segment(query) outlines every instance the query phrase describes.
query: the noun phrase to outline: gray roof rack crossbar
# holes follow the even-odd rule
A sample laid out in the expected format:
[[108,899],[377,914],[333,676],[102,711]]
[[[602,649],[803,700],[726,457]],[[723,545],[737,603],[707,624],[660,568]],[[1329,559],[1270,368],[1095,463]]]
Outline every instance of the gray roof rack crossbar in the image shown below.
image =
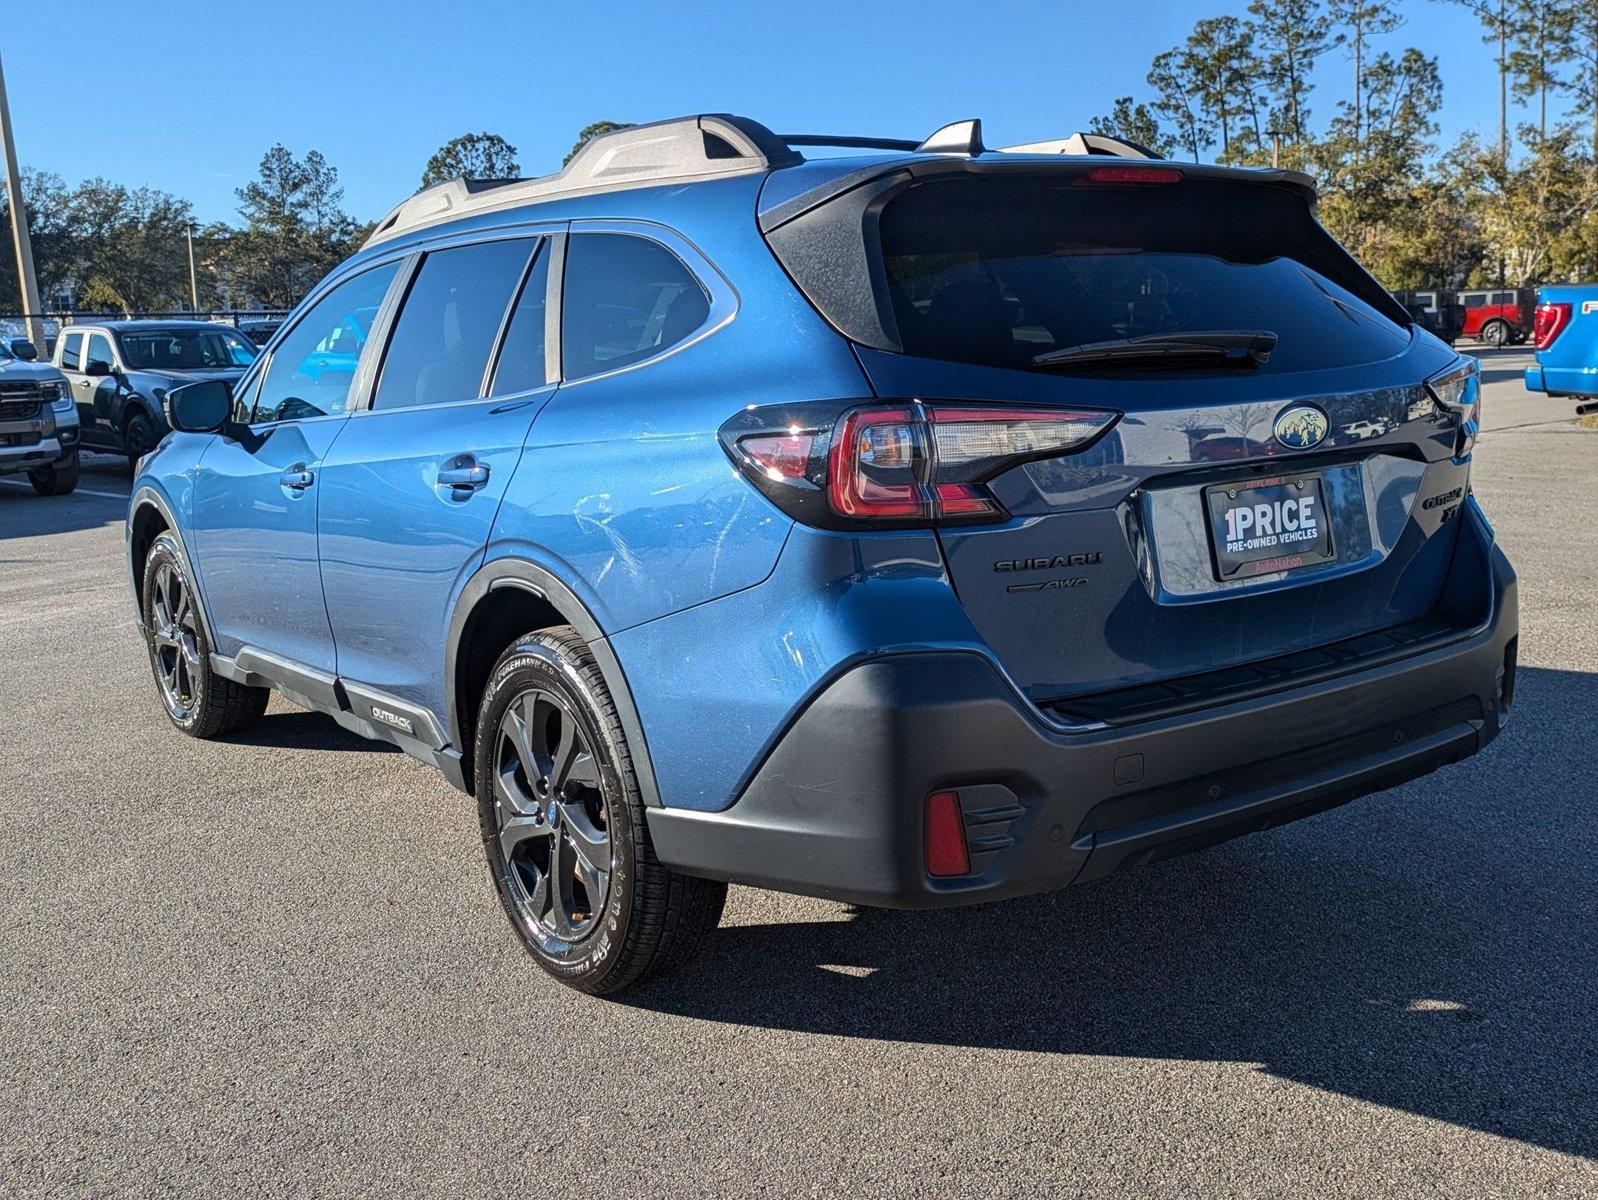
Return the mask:
[[900,139],[847,135],[803,134],[780,134],[781,140],[791,147],[800,146],[876,149],[915,152],[923,144],[913,139]]

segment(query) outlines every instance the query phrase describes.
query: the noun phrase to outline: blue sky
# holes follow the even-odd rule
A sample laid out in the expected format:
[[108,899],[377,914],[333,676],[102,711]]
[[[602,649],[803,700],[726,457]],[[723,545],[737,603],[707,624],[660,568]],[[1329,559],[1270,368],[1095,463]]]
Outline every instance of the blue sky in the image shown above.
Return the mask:
[[[990,145],[1036,140],[1081,129],[1119,94],[1147,95],[1144,78],[1151,56],[1183,39],[1199,16],[1243,11],[1247,0],[1149,0],[1121,4],[1026,0],[987,5],[946,0],[818,0],[778,5],[732,0],[643,0],[421,3],[414,0],[60,1],[83,45],[70,50],[48,5],[10,14],[0,37],[21,161],[75,181],[93,175],[159,187],[190,199],[203,220],[233,218],[237,188],[274,141],[300,152],[319,148],[340,171],[350,212],[374,219],[413,190],[430,152],[457,133],[488,129],[516,144],[526,174],[555,169],[581,127],[595,119],[650,120],[703,111],[739,111],[782,131],[917,136],[949,120],[981,115]],[[1462,10],[1430,0],[1402,0],[1407,26],[1383,41],[1396,50],[1411,43],[1440,56],[1445,88],[1444,133],[1496,124],[1496,85],[1477,26]],[[1312,106],[1325,117],[1351,69],[1340,51],[1323,60]]]

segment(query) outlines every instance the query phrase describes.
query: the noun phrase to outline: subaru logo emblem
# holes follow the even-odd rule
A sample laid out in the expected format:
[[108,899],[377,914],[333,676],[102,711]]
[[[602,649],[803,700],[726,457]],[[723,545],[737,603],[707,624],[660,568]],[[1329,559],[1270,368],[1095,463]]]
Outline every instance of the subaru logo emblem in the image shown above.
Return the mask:
[[1329,420],[1326,414],[1320,407],[1307,403],[1289,405],[1277,415],[1273,425],[1273,433],[1276,440],[1285,447],[1295,450],[1307,450],[1319,445],[1325,438],[1329,429]]

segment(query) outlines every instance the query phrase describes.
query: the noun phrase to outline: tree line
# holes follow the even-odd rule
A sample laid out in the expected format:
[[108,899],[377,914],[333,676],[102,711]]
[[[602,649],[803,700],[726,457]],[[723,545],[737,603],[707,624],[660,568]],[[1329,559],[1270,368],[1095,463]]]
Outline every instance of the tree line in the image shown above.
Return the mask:
[[[361,246],[374,225],[346,212],[338,170],[314,149],[300,156],[278,143],[263,155],[254,178],[236,190],[238,222],[196,222],[190,202],[148,186],[130,187],[97,177],[70,186],[56,174],[24,169],[21,189],[29,226],[42,304],[47,311],[57,308],[64,297],[78,311],[133,313],[185,309],[190,306],[189,242],[192,237],[198,308],[291,308],[318,279]],[[520,175],[516,148],[495,133],[467,133],[446,143],[427,161],[419,183],[423,188],[453,177],[512,178]],[[0,311],[21,308],[14,259],[0,254]],[[623,126],[607,120],[582,129],[567,161],[592,137]],[[0,186],[0,219],[9,220],[5,190]]]
[[[1410,42],[1404,16],[1391,0],[1250,0],[1245,10],[1201,18],[1183,43],[1153,56],[1144,93],[1121,96],[1091,128],[1142,143],[1165,157],[1287,167],[1310,173],[1320,189],[1320,220],[1390,288],[1513,285],[1598,276],[1598,0],[1431,0],[1430,16],[1474,19],[1492,52],[1497,129],[1438,143],[1443,84],[1436,57]],[[317,150],[298,156],[280,144],[263,155],[256,177],[237,191],[239,221],[196,224],[189,202],[165,192],[96,178],[70,187],[57,175],[27,170],[22,185],[45,305],[67,289],[79,309],[144,311],[185,306],[189,297],[186,235],[192,230],[200,306],[291,307],[319,277],[361,244],[371,227],[345,211],[337,171]],[[427,161],[421,186],[454,177],[507,178],[521,174],[515,146],[485,131],[455,137]],[[590,138],[623,126],[606,120],[583,128],[566,161]],[[13,265],[2,261],[0,287],[17,296]]]
[[[1185,42],[1152,58],[1146,93],[1121,97],[1093,125],[1093,131],[1132,139],[1168,157],[1248,165],[1278,165],[1308,172],[1318,182],[1322,222],[1389,288],[1518,285],[1598,276],[1598,0],[1433,0],[1429,15],[1473,17],[1492,52],[1498,119],[1492,134],[1467,133],[1448,146],[1437,141],[1444,88],[1436,56],[1408,43],[1405,18],[1390,0],[1251,0],[1245,11],[1200,19]],[[1317,97],[1315,78],[1339,80],[1334,97]],[[1516,106],[1525,117],[1511,125]]]

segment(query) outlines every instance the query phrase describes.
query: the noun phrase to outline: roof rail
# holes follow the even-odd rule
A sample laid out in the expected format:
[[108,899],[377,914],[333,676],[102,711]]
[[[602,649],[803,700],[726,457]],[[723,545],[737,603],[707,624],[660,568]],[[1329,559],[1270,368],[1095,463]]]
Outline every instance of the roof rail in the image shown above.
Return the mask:
[[1063,138],[1001,148],[1002,153],[1082,155],[1099,155],[1138,159],[1159,160],[1162,156],[1142,145],[1127,139],[1100,134],[1078,132]]
[[653,186],[683,180],[725,177],[795,164],[803,160],[789,145],[758,122],[727,114],[709,114],[623,128],[592,139],[557,174],[530,179],[503,181],[452,179],[423,190],[399,204],[375,228],[364,245],[369,247],[422,227],[477,213],[512,207],[537,200],[633,187]]

